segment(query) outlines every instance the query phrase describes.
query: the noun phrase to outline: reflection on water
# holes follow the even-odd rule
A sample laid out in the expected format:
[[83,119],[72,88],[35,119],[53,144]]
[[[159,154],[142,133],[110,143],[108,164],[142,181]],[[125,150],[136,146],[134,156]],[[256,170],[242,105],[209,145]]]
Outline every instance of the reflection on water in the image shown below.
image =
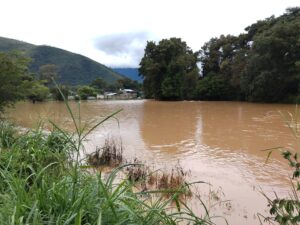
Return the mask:
[[[229,223],[234,225],[245,224],[259,224],[255,214],[258,212],[265,213],[267,202],[257,190],[260,188],[269,193],[274,190],[280,194],[288,185],[287,176],[289,169],[278,153],[273,155],[269,163],[265,164],[267,153],[261,150],[281,146],[294,147],[295,143],[289,130],[284,124],[277,110],[288,111],[294,111],[294,105],[266,104],[257,104],[234,102],[187,102],[127,101],[90,101],[81,103],[80,112],[82,123],[99,120],[108,114],[122,108],[122,112],[117,115],[117,120],[111,119],[92,133],[86,146],[88,151],[93,151],[96,145],[101,145],[107,136],[119,137],[125,147],[126,157],[138,157],[150,164],[154,163],[164,167],[174,164],[179,160],[184,167],[191,170],[193,180],[205,180],[217,188],[220,186],[228,199],[232,200],[231,207],[228,217]],[[9,114],[20,126],[31,127],[40,120],[47,122],[48,118],[68,130],[74,129],[71,119],[63,103],[53,102],[35,104],[27,103],[19,103],[15,109],[10,110]],[[71,107],[75,113],[75,118],[79,117],[77,103],[71,101]],[[216,209],[216,214],[221,212]]]

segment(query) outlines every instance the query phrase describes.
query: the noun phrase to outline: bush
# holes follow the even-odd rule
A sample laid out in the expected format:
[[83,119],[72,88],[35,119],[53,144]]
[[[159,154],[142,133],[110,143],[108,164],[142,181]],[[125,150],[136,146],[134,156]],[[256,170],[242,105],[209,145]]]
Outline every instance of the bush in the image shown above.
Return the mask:
[[88,97],[91,96],[95,97],[97,94],[94,88],[89,86],[84,86],[80,87],[77,91],[78,96],[79,95],[81,100],[87,100]]
[[16,130],[14,126],[10,123],[6,121],[0,121],[0,149],[3,149],[8,148],[12,146],[15,140],[16,134]]

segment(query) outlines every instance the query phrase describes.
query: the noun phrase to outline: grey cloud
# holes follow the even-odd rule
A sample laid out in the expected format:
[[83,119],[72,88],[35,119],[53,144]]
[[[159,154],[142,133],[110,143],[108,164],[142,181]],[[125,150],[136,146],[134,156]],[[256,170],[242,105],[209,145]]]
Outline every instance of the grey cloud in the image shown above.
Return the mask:
[[132,32],[130,33],[117,33],[109,35],[98,37],[95,41],[95,47],[99,50],[105,53],[110,56],[121,58],[127,58],[134,64],[138,65],[140,60],[143,55],[147,40],[149,40],[150,36],[148,32]]

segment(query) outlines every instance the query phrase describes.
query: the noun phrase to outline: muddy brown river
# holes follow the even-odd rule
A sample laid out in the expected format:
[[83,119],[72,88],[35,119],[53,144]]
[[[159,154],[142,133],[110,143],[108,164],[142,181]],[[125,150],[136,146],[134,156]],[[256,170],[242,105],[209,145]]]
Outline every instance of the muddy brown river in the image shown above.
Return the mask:
[[[285,123],[280,113],[295,112],[295,105],[273,104],[261,104],[234,102],[164,102],[141,100],[127,101],[91,101],[81,102],[80,111],[82,123],[94,122],[119,109],[124,109],[117,116],[96,129],[90,136],[86,148],[87,153],[94,151],[96,146],[101,146],[106,138],[113,138],[121,141],[125,149],[124,154],[127,159],[136,157],[149,165],[154,165],[161,168],[168,168],[178,163],[186,170],[190,170],[189,181],[204,181],[210,184],[201,184],[196,187],[197,191],[203,198],[211,211],[211,215],[223,215],[231,225],[253,224],[260,224],[256,214],[268,215],[267,202],[261,191],[273,198],[274,192],[282,196],[288,195],[291,171],[278,152],[274,153],[266,164],[267,153],[266,149],[277,147],[295,148],[296,144],[291,131]],[[71,119],[63,103],[56,102],[36,103],[23,102],[17,104],[14,109],[9,110],[8,115],[19,125],[25,127],[35,127],[39,121],[44,121],[47,128],[49,118],[60,126],[70,131],[73,129]],[[193,209],[200,212],[201,208],[196,199],[191,199]],[[73,112],[78,112],[77,102],[70,102]],[[222,219],[216,219],[216,224],[226,224]]]

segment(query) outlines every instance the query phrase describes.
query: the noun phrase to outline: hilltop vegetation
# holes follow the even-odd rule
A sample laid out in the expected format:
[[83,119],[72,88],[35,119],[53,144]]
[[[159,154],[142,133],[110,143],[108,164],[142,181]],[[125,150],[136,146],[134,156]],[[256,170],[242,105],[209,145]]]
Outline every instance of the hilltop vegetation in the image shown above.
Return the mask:
[[[300,95],[300,8],[288,8],[286,13],[278,17],[272,16],[248,26],[243,33],[237,36],[229,35],[222,35],[216,38],[211,38],[198,52],[194,52],[180,39],[174,38],[161,40],[158,44],[148,41],[144,56],[141,61],[139,71],[143,74],[145,95],[148,98],[153,98],[162,100],[169,99],[181,100],[186,99],[213,100],[235,100],[265,102],[298,102]],[[195,66],[197,62],[201,64],[201,72],[200,76]],[[197,72],[197,78],[194,77]]]
[[101,78],[107,82],[112,83],[125,77],[115,72],[111,69],[101,64],[81,55],[69,52],[61,49],[43,45],[39,46],[33,45],[28,43],[6,38],[0,37],[0,51],[8,52],[16,50],[25,52],[25,56],[32,58],[32,60],[29,65],[29,69],[31,73],[37,74],[40,67],[44,65],[51,64],[57,65],[58,73],[57,82],[68,85],[76,85],[89,84],[97,78]]

